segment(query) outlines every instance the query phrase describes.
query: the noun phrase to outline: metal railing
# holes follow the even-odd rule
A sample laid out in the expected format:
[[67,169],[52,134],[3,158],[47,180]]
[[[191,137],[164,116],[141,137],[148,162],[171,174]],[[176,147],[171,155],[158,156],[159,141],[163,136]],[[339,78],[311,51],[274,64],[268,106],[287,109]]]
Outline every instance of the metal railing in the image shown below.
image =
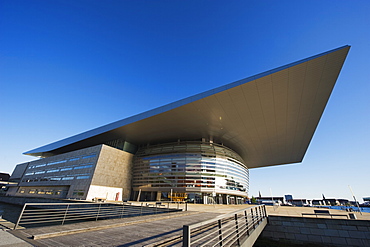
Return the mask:
[[[140,202],[142,207],[143,205],[147,206],[152,207],[169,208],[172,208],[181,209],[184,211],[188,211],[188,203],[183,201],[155,201],[151,202]],[[136,205],[136,202],[135,204],[132,205]],[[138,201],[137,203],[139,203]]]
[[27,227],[34,227],[56,225],[63,225],[69,223],[75,223],[87,221],[93,221],[118,218],[122,218],[155,214],[174,212],[182,211],[182,209],[170,208],[171,206],[165,207],[159,204],[149,204],[141,203],[141,205],[132,205],[129,203],[118,204],[110,203],[26,203],[23,208],[18,219],[14,227],[16,230],[18,226]]
[[251,233],[263,220],[267,219],[267,215],[265,205],[260,205],[251,207],[231,213],[223,215],[210,220],[190,225],[183,225],[183,247],[198,246],[241,246]]

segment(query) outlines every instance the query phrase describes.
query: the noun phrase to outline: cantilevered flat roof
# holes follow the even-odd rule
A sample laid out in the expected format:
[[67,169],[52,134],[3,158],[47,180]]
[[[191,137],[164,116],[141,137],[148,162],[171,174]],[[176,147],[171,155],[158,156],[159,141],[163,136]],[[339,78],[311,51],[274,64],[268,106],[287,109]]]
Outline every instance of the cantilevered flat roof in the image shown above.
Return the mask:
[[335,84],[349,50],[351,46],[345,46],[326,52],[253,76],[192,96],[134,116],[34,149],[25,153],[29,155],[46,157],[104,143],[116,139],[121,139],[136,145],[153,144],[169,142],[180,140],[213,139],[214,142],[221,143],[239,153],[249,168],[260,167],[301,162],[304,156]]

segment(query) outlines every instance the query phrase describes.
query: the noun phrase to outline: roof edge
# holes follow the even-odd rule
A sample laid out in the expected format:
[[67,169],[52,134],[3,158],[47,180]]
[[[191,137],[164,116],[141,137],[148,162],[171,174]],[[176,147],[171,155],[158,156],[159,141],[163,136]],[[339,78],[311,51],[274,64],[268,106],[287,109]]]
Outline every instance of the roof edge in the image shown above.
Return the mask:
[[314,59],[339,50],[350,47],[350,45],[346,45],[303,59],[254,75],[219,87],[202,92],[159,107],[114,122],[87,131],[82,133],[65,138],[23,153],[24,155],[41,156],[45,153],[86,139],[115,129],[159,114],[190,103],[215,94],[229,89],[255,80],[269,75],[294,66]]

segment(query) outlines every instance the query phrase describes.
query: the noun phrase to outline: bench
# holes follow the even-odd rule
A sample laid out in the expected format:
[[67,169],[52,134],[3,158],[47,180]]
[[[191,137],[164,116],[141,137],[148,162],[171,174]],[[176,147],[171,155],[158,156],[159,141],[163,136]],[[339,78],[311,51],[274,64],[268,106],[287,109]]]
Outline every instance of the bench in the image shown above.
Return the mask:
[[302,218],[304,214],[305,215],[315,215],[317,219],[317,217],[318,215],[323,216],[331,216],[332,219],[334,215],[335,216],[346,216],[344,217],[348,218],[348,215],[346,214],[331,214],[329,210],[314,210],[314,213],[302,213]]

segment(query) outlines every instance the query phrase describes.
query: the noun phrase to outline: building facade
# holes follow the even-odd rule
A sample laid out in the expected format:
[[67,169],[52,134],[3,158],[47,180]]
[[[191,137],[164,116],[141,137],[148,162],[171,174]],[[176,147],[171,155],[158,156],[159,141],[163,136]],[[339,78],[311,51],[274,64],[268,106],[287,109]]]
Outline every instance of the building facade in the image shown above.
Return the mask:
[[248,194],[249,178],[249,174],[248,169],[241,157],[234,151],[224,146],[214,143],[202,141],[180,142],[170,143],[151,146],[140,148],[136,154],[133,165],[133,184],[134,198],[151,201],[157,200],[186,201],[200,203],[243,203]]
[[10,179],[19,183],[14,186],[10,186],[7,195],[14,196],[28,196],[39,197],[62,198],[69,198],[83,200],[94,200],[98,199],[111,200],[129,200],[131,189],[131,173],[133,155],[127,152],[105,145],[99,145],[87,148],[41,159],[17,165]]
[[199,203],[244,203],[248,197],[249,181],[249,169],[270,166],[302,162],[304,156],[341,70],[350,47],[344,46],[201,93],[175,102],[86,132],[35,149],[24,153],[41,159],[17,165],[9,180],[18,183],[8,189],[8,195],[36,196],[62,198],[74,198],[84,200],[135,200],[150,201],[161,200],[184,201]]

